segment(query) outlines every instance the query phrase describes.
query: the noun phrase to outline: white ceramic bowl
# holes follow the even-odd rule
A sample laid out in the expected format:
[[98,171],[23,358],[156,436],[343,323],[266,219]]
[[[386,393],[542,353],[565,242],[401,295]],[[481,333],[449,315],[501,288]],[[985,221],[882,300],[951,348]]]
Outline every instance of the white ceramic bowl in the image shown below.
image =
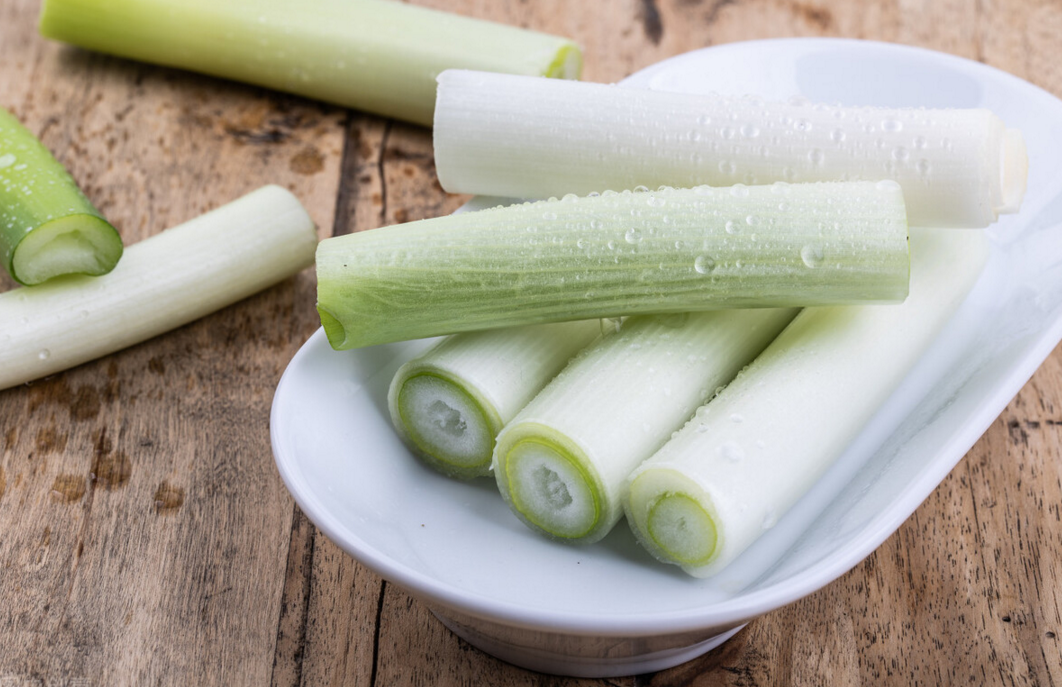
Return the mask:
[[1022,212],[989,228],[994,252],[976,289],[900,388],[833,468],[779,523],[723,573],[710,580],[696,580],[645,555],[623,523],[597,546],[577,548],[541,539],[510,515],[491,479],[465,484],[438,475],[415,461],[390,428],[385,398],[388,383],[397,366],[428,345],[424,340],[334,353],[319,330],[295,356],[277,388],[270,420],[273,448],[280,473],[301,508],[322,531],[357,560],[425,602],[447,626],[474,645],[505,660],[540,671],[580,676],[610,676],[659,670],[688,660],[723,642],[747,621],[817,590],[855,566],[899,526],[965,454],[1062,337],[1062,102],[1029,84],[981,64],[920,49],[848,40],[794,39],[733,44],[677,56],[632,76],[625,85],[665,90],[755,93],[773,100],[800,94],[813,101],[862,105],[988,107],[1025,134],[1030,156],[1030,181]]

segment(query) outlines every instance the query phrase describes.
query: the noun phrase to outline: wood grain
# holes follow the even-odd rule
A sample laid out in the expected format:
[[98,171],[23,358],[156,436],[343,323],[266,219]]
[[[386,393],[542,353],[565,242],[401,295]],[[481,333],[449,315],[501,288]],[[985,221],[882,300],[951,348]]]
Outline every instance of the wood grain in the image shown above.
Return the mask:
[[[901,529],[855,569],[820,592],[754,622],[721,649],[667,672],[612,680],[573,680],[527,672],[484,655],[446,631],[422,605],[352,561],[318,531],[293,504],[272,465],[267,424],[272,391],[290,357],[316,326],[310,272],[155,340],[0,396],[0,685],[385,685],[624,686],[844,684],[1062,685],[1062,350],[1054,353],[965,459]],[[325,237],[449,212],[465,199],[443,193],[436,182],[428,130],[241,85],[101,56],[45,42],[35,34],[35,0],[4,0],[0,10],[0,104],[13,110],[61,159],[130,244],[269,182],[288,186],[303,200]],[[980,60],[1062,95],[1062,4],[1049,0],[616,0],[601,4],[551,1],[423,0],[422,4],[574,37],[586,48],[586,79],[611,82],[670,55],[730,41],[783,36],[848,36],[918,45]]]

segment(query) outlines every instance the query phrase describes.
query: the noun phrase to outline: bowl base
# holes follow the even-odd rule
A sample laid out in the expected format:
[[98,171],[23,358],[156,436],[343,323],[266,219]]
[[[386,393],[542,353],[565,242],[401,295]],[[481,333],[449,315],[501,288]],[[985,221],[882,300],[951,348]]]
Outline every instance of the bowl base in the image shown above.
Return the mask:
[[688,646],[645,652],[628,656],[606,657],[584,657],[536,648],[520,646],[492,637],[462,623],[456,621],[432,609],[433,615],[452,632],[478,649],[499,659],[525,669],[556,675],[583,678],[611,678],[656,672],[685,663],[720,646],[744,628],[744,624]]

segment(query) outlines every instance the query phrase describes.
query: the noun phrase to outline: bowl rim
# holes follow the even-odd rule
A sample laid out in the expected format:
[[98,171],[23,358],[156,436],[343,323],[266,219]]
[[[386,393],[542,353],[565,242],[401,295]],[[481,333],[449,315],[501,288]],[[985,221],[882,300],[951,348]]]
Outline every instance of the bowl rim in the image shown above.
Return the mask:
[[[317,527],[348,554],[386,580],[399,586],[418,598],[488,621],[525,629],[607,637],[660,635],[736,626],[813,593],[848,572],[891,536],[955,467],[1041,365],[1062,338],[1062,313],[1035,335],[990,394],[980,399],[946,440],[941,451],[927,460],[923,469],[886,508],[879,512],[857,535],[813,565],[781,581],[723,601],[679,611],[615,615],[595,615],[538,609],[492,598],[480,597],[397,563],[355,535],[318,502],[295,468],[289,451],[278,431],[293,370],[319,347],[328,347],[322,329],[318,329],[291,359],[275,391],[270,418],[271,443],[278,471],[297,504]],[[663,60],[627,78],[643,80],[677,60],[688,60],[695,54],[737,52],[766,46],[808,49],[830,46],[880,49],[901,56],[917,56],[936,60],[982,79],[988,76],[1036,98],[1046,98],[1062,110],[1062,102],[1046,91],[994,67],[925,48],[853,39],[831,38],[787,38],[737,42],[700,49]]]

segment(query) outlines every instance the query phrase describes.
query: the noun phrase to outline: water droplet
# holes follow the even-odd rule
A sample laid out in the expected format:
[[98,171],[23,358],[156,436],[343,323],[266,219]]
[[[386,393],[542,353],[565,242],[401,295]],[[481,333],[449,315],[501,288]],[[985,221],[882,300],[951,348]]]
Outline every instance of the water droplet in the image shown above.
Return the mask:
[[16,155],[9,153],[0,156],[0,168],[4,168],[13,165],[17,160]]
[[735,135],[735,130],[731,127],[722,127],[719,132],[720,136],[725,139],[733,139]]
[[892,154],[893,159],[897,161],[902,162],[907,160],[909,156],[909,152],[904,146],[899,146],[893,149]]
[[746,223],[750,226],[757,226],[760,222],[759,218],[754,215],[749,214],[745,219]]
[[697,273],[702,274],[706,274],[712,271],[716,266],[715,262],[710,256],[701,255],[696,258],[694,262],[694,268]]
[[725,230],[729,235],[738,234],[740,231],[740,226],[736,221],[728,220],[725,224]]
[[815,268],[821,265],[824,259],[822,248],[814,244],[806,244],[801,250],[801,258],[805,265],[810,268]]
[[782,212],[785,212],[789,210],[789,204],[785,202],[781,202],[778,206],[778,210]]
[[928,176],[931,168],[928,160],[924,159],[920,159],[916,164],[916,169],[921,176]]
[[546,211],[548,212],[543,213],[543,219],[550,221],[558,219],[556,213],[550,211]]
[[920,150],[926,148],[927,144],[927,140],[922,136],[916,136],[913,141],[913,147]]
[[688,133],[688,137],[690,141],[695,142],[699,141],[701,137],[701,133],[697,130],[692,130]]
[[795,95],[790,97],[787,101],[789,105],[796,107],[803,107],[809,104],[810,101],[805,97],[800,95]]
[[889,179],[883,179],[885,180],[878,181],[875,186],[878,191],[887,192],[894,192],[902,190],[900,186],[896,181]]
[[731,421],[738,424],[744,422],[744,417],[738,413],[734,413],[729,416]]
[[808,158],[811,163],[816,166],[820,166],[824,163],[825,156],[822,150],[817,148],[814,148],[808,152]]
[[50,350],[46,349],[42,349],[38,354],[38,358],[43,361],[49,358],[51,354]]
[[735,463],[740,462],[744,457],[744,451],[736,442],[726,442],[717,449],[720,456],[729,461]]
[[742,198],[749,196],[749,190],[745,185],[741,184],[736,184],[730,188],[730,193],[733,197]]
[[741,135],[746,138],[753,138],[758,137],[760,133],[760,129],[756,126],[749,124],[741,126],[740,131]]
[[627,243],[631,244],[635,244],[641,241],[641,235],[640,231],[636,228],[631,228],[626,231],[625,235],[625,239]]
[[897,119],[891,118],[881,121],[881,127],[883,131],[892,132],[894,133],[902,131],[903,127],[903,123]]
[[807,132],[811,130],[812,126],[811,122],[805,119],[799,119],[794,121],[793,126],[795,130],[803,132]]
[[666,203],[665,199],[659,197],[654,195],[650,195],[646,202],[648,206],[655,207],[663,207]]
[[762,524],[762,528],[765,530],[773,528],[777,523],[777,512],[773,509],[768,509],[764,517]]
[[609,250],[615,250],[616,246],[617,245],[615,241],[611,240],[609,240],[606,245]]
[[732,161],[724,160],[720,161],[718,167],[721,173],[732,175],[736,173],[736,165]]
[[704,424],[699,424],[696,428],[696,432],[699,433],[706,433],[708,430],[708,426]]
[[565,195],[561,198],[562,202],[566,202],[570,203],[578,200],[578,196],[573,193],[569,193]]
[[845,141],[846,135],[843,129],[839,128],[836,128],[831,131],[830,137],[832,141],[836,142],[840,142]]
[[600,220],[596,219],[592,219],[589,224],[590,228],[593,230],[598,230],[602,228],[603,224]]
[[581,249],[585,249],[587,245],[588,245],[586,240],[579,238],[576,243],[577,247]]

